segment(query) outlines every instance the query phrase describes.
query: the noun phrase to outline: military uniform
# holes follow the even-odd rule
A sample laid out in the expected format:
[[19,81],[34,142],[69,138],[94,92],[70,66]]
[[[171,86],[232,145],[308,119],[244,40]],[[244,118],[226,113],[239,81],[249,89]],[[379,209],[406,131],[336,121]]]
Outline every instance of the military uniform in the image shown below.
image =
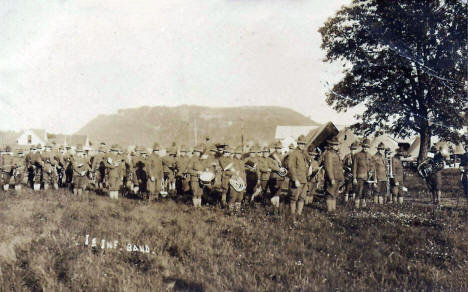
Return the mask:
[[232,175],[232,171],[231,170],[234,165],[232,159],[229,154],[230,154],[231,150],[227,149],[226,148],[223,152],[223,156],[222,156],[218,159],[221,170],[221,202],[223,206],[225,206],[227,202],[227,193],[229,189],[229,181]]
[[112,152],[108,157],[105,162],[105,166],[107,169],[108,178],[107,178],[109,190],[109,194],[112,199],[118,199],[119,190],[122,183],[123,174],[122,171],[121,162],[116,152],[118,152],[118,146],[113,146],[111,150]]
[[148,174],[148,190],[150,194],[150,201],[154,198],[158,198],[161,191],[161,186],[163,182],[164,176],[164,169],[163,160],[158,153],[159,149],[159,145],[155,144],[153,147],[153,153],[149,156],[147,161],[148,167],[147,166]]
[[[461,182],[463,186],[464,194],[465,197],[467,201],[467,207],[468,205],[468,147],[465,143],[465,153],[461,156],[460,168],[462,173],[461,178]],[[467,142],[464,142],[468,144],[468,140]]]
[[[356,153],[354,157],[352,170],[353,172],[353,179],[356,186],[356,199],[355,204],[356,208],[360,207],[361,199],[362,201],[362,206],[365,207],[366,205],[366,198],[369,194],[371,192],[369,183],[367,181],[372,178],[368,176],[373,173],[375,173],[372,158],[370,154],[364,150],[360,152]],[[367,139],[365,139],[362,144],[362,148],[369,149],[370,141]]]
[[273,205],[277,208],[279,208],[279,199],[281,192],[282,185],[284,182],[285,178],[278,173],[283,168],[285,168],[282,161],[284,156],[280,153],[281,145],[279,142],[274,145],[274,152],[270,155],[269,160],[269,166],[272,171],[270,175],[269,181],[269,185],[271,196],[272,196],[271,201]]
[[345,179],[345,183],[344,196],[345,202],[347,202],[349,198],[355,199],[355,195],[353,183],[352,168],[354,156],[354,152],[357,148],[357,144],[358,143],[354,142],[350,145],[350,153],[346,154],[343,159],[343,164]]
[[298,148],[294,150],[289,154],[288,161],[288,168],[291,182],[290,183],[291,190],[290,203],[291,214],[295,215],[297,209],[297,214],[301,215],[304,204],[304,200],[307,194],[307,173],[308,171],[306,155],[300,145],[305,145],[305,138],[302,134],[298,139]]
[[[401,203],[403,202],[402,189],[404,177],[402,161],[401,162],[400,156],[401,152],[397,152],[397,154],[391,159],[392,166],[391,181],[390,179],[391,185],[391,193],[395,202],[399,201]],[[392,199],[392,197],[391,196],[389,199],[390,203]]]
[[324,152],[323,157],[323,162],[325,173],[325,185],[327,201],[327,208],[328,212],[334,212],[336,209],[336,199],[338,192],[339,188],[344,181],[343,168],[342,162],[337,152],[333,147],[338,146],[338,141],[336,136],[326,142],[329,144],[328,149]]
[[[428,186],[429,186],[432,193],[433,203],[435,204],[439,204],[441,198],[442,176],[442,168],[441,170],[435,171],[434,171],[428,176],[427,180]],[[443,164],[445,167],[445,160],[442,154],[434,147],[435,146],[431,147],[430,152],[434,154],[433,160],[436,162]]]
[[[232,168],[233,175],[241,179],[245,185],[246,180],[245,165],[244,161],[241,158],[242,152],[239,146],[235,151],[235,156],[232,161],[233,163],[233,170]],[[241,191],[237,191],[230,183],[229,186],[229,203],[231,209],[235,208],[238,212],[240,209],[240,205],[242,200],[244,196],[245,190]]]
[[387,189],[387,182],[388,178],[387,169],[387,164],[385,154],[381,153],[381,151],[385,151],[385,145],[381,142],[378,146],[378,151],[373,157],[373,162],[375,170],[375,177],[376,181],[375,186],[374,203],[383,204],[383,199],[386,195]]
[[183,145],[180,150],[180,154],[176,159],[175,163],[176,173],[176,180],[177,192],[180,196],[181,195],[189,191],[190,189],[190,179],[188,176],[187,168],[189,164],[190,160],[190,159],[186,154],[186,149]]
[[204,162],[201,158],[203,151],[203,146],[199,145],[195,147],[194,152],[201,154],[192,156],[191,160],[187,168],[187,170],[190,176],[190,185],[193,197],[193,203],[195,207],[201,207],[201,203],[203,192],[203,190],[200,184],[199,178],[200,172],[204,171],[206,166]]

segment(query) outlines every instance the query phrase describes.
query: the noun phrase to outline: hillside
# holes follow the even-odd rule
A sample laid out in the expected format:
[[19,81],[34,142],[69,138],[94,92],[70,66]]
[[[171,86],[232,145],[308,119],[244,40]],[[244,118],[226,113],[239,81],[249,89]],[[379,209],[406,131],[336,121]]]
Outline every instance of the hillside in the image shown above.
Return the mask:
[[194,146],[195,120],[197,125],[198,143],[207,136],[211,137],[212,141],[225,141],[231,143],[240,144],[242,128],[244,131],[244,141],[263,142],[271,142],[274,138],[275,130],[277,125],[316,125],[317,123],[302,115],[290,109],[279,107],[247,107],[215,108],[183,105],[176,107],[144,107],[119,110],[117,114],[107,115],[99,115],[76,133],[89,135],[91,141],[98,143],[102,141],[109,143],[118,143],[122,145],[131,145],[135,144],[149,146],[156,141],[163,145],[170,145],[173,141],[190,146]]
[[[371,206],[367,211],[354,212],[340,204],[337,217],[330,217],[325,214],[321,202],[306,207],[304,219],[297,224],[292,224],[285,207],[282,211],[283,217],[269,216],[267,209],[259,205],[246,207],[241,216],[228,216],[218,208],[206,206],[196,211],[190,206],[167,200],[149,204],[136,200],[124,199],[113,201],[106,197],[93,195],[73,196],[63,190],[33,193],[29,190],[20,195],[0,191],[0,291],[330,291],[334,290],[351,291],[467,291],[468,255],[468,226],[460,208],[433,209],[428,205],[405,203],[404,208],[398,209],[393,205],[380,207]],[[96,248],[92,247],[92,238],[96,238]]]

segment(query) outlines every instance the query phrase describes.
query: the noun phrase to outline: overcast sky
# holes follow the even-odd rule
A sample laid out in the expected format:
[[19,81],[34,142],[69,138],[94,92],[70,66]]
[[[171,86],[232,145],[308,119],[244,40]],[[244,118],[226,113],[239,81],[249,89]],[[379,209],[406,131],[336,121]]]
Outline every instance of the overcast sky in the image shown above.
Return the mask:
[[156,0],[86,0],[74,1],[52,0],[0,0],[0,130],[44,127],[50,132],[74,133],[96,115],[115,113],[117,109],[142,106],[194,104],[208,106],[272,105],[289,107],[319,122],[332,120],[340,124],[352,122],[352,113],[337,115],[325,102],[326,82],[332,84],[340,78],[340,66],[322,63],[324,54],[320,48],[321,38],[317,30],[329,16],[350,0]]

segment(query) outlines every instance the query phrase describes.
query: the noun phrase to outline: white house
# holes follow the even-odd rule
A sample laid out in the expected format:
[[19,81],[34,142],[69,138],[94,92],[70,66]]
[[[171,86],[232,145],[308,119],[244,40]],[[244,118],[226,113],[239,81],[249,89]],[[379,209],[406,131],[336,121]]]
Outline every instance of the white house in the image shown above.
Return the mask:
[[21,135],[17,138],[17,141],[16,141],[18,145],[35,145],[39,144],[44,147],[47,143],[47,134],[45,130],[43,129],[27,129],[29,130],[24,130]]

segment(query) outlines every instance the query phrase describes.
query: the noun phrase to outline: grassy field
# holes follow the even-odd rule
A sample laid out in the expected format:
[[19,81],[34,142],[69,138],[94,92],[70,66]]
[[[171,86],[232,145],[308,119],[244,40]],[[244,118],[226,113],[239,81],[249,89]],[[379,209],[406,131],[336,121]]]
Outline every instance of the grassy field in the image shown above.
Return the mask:
[[[229,216],[217,208],[205,206],[200,210],[168,200],[150,204],[135,200],[123,199],[116,201],[92,194],[75,197],[61,190],[36,193],[27,190],[22,194],[0,192],[0,291],[163,291],[170,290],[213,291],[300,291],[341,289],[347,291],[378,290],[468,290],[468,225],[462,207],[434,209],[429,205],[405,203],[402,208],[372,206],[365,211],[353,212],[351,208],[340,205],[338,214],[333,218],[324,213],[322,201],[307,207],[303,219],[296,224],[292,223],[285,210],[281,216],[272,216],[269,209],[257,204],[248,208],[238,216]],[[94,236],[97,242],[97,247],[91,247]],[[104,249],[100,248],[102,239],[106,240]],[[87,233],[90,237],[85,245]],[[131,250],[127,251],[128,242]]]

